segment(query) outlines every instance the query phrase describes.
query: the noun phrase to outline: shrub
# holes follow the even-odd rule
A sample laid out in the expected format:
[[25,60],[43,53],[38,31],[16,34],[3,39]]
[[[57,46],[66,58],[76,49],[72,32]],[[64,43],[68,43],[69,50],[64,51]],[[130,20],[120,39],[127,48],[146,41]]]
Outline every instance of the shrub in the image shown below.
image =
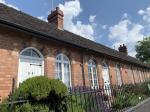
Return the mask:
[[17,105],[14,110],[16,111],[14,112],[33,112],[33,108],[32,108],[31,104],[27,103],[25,103],[21,105]]
[[150,82],[145,82],[141,84],[141,93],[147,96],[150,96],[150,91],[148,87],[148,84],[150,84]]
[[67,102],[68,100],[67,95],[68,91],[67,93],[67,88],[61,81],[57,80],[54,80],[54,79],[50,81],[51,87],[51,91],[48,97],[48,101],[52,102],[50,104],[51,109],[52,108],[56,110],[54,111],[65,110],[66,112],[67,108]]
[[7,105],[8,101],[9,100],[5,99],[1,102],[3,103],[0,103],[0,112],[9,112],[10,110],[9,111],[9,107],[8,103]]
[[30,78],[23,82],[20,86],[15,92],[14,95],[14,99],[17,100],[17,98],[22,97],[23,99],[32,100],[36,100],[38,101],[42,99],[47,98],[47,97],[50,93],[51,89],[51,84],[49,79],[45,77],[41,76],[40,77],[36,77]]
[[140,95],[138,94],[143,95],[150,96],[150,92],[148,88],[148,86],[149,82],[142,82],[144,83],[140,83],[133,85],[125,85],[121,88],[123,88],[123,92],[129,93],[133,93],[137,95]]
[[87,94],[83,93],[77,93],[73,95],[70,95],[69,97],[69,101],[70,101],[69,105],[71,108],[70,107],[68,112],[73,112],[71,111],[76,112],[85,112],[89,111],[94,112],[99,112],[101,111],[101,107],[100,109],[99,106],[97,99],[101,97],[97,95],[96,96],[94,92],[93,94],[91,93],[85,93]]
[[148,97],[150,95],[150,91],[148,89],[148,82],[146,82],[142,83],[133,85],[124,85],[118,90],[120,91],[115,91],[115,99],[112,103],[113,110],[114,109],[122,109],[126,107],[133,106],[134,106],[140,102],[141,101]]
[[37,77],[35,77],[28,79],[22,83],[18,89],[17,88],[15,92],[13,95],[13,100],[18,100],[20,97],[25,100],[29,100],[29,103],[19,104],[15,106],[15,108],[17,111],[18,112],[25,112],[24,110],[31,112],[48,112],[52,110],[54,110],[57,112],[66,111],[67,109],[67,96],[66,96],[68,92],[67,93],[67,88],[61,81],[53,79],[54,80],[51,80],[45,77],[41,76]]
[[129,106],[128,98],[128,94],[126,93],[118,93],[115,98],[115,101],[112,102],[112,108],[115,109],[121,109],[127,106]]
[[44,105],[40,104],[31,104],[28,102],[29,103],[25,103],[21,105],[17,105],[14,110],[16,111],[14,112],[50,112],[48,106],[47,106],[43,104]]

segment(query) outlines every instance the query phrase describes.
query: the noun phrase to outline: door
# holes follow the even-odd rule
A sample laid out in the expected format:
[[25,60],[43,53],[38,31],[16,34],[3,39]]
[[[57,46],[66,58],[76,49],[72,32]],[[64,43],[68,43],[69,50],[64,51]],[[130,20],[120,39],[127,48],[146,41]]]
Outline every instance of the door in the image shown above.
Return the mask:
[[110,85],[109,73],[108,68],[103,68],[103,76],[104,86],[106,86]]
[[39,60],[32,60],[30,63],[30,76],[28,77],[33,77],[42,75],[42,62]]
[[19,68],[18,77],[18,84],[21,83],[27,79],[33,77],[37,76],[44,75],[43,72],[44,74],[44,63],[43,65],[44,61],[43,56],[40,52],[40,51],[35,48],[31,47],[27,48],[25,48],[20,54]]
[[121,70],[121,69],[120,65],[116,65],[116,75],[117,83],[118,85],[122,85]]
[[20,71],[19,75],[20,75],[19,79],[19,83],[21,83],[27,79],[33,77],[43,75],[42,72],[42,60],[27,58],[21,58],[20,61]]
[[109,74],[109,70],[107,65],[103,65],[102,76],[103,74],[104,87],[104,93],[108,95],[109,97],[111,94],[110,81]]

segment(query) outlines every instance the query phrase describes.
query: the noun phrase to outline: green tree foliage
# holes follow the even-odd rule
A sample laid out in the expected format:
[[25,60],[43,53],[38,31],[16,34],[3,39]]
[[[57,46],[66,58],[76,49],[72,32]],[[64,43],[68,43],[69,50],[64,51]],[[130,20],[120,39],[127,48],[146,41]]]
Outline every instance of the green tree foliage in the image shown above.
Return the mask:
[[140,40],[136,46],[136,50],[137,54],[136,53],[136,58],[143,62],[150,64],[150,37],[146,37],[148,38],[144,38],[141,42]]

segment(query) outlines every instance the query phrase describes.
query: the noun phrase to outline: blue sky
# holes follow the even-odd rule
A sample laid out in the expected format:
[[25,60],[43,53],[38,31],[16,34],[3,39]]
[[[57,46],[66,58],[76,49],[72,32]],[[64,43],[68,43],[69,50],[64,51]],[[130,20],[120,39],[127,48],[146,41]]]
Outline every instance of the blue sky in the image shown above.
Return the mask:
[[150,35],[149,33],[150,29],[150,0],[53,0],[53,6],[52,4],[52,0],[0,0],[0,2],[15,8],[33,16],[43,20],[46,21],[47,16],[49,12],[57,6],[59,6],[64,12],[65,16],[64,27],[65,29],[75,33],[84,37],[113,48],[117,49],[120,44],[126,44],[128,48],[129,54],[129,55],[133,56],[136,54],[135,49],[136,42],[143,39],[143,37]]

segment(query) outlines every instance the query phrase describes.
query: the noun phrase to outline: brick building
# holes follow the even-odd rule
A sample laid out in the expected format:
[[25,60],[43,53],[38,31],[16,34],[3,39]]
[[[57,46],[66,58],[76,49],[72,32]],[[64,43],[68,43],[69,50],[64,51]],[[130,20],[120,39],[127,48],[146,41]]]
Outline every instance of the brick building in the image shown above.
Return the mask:
[[8,95],[12,89],[13,79],[15,79],[15,87],[19,86],[19,83],[21,83],[28,78],[39,75],[44,75],[50,78],[57,78],[61,80],[68,86],[76,86],[74,85],[97,87],[100,85],[112,84],[135,83],[141,82],[148,79],[150,76],[150,66],[140,62],[136,59],[127,55],[127,49],[125,45],[119,47],[119,52],[107,47],[67,31],[63,29],[63,12],[58,8],[51,13],[48,17],[48,22],[45,22],[24,13],[11,8],[4,5],[0,3],[0,95],[2,99],[8,96]]

